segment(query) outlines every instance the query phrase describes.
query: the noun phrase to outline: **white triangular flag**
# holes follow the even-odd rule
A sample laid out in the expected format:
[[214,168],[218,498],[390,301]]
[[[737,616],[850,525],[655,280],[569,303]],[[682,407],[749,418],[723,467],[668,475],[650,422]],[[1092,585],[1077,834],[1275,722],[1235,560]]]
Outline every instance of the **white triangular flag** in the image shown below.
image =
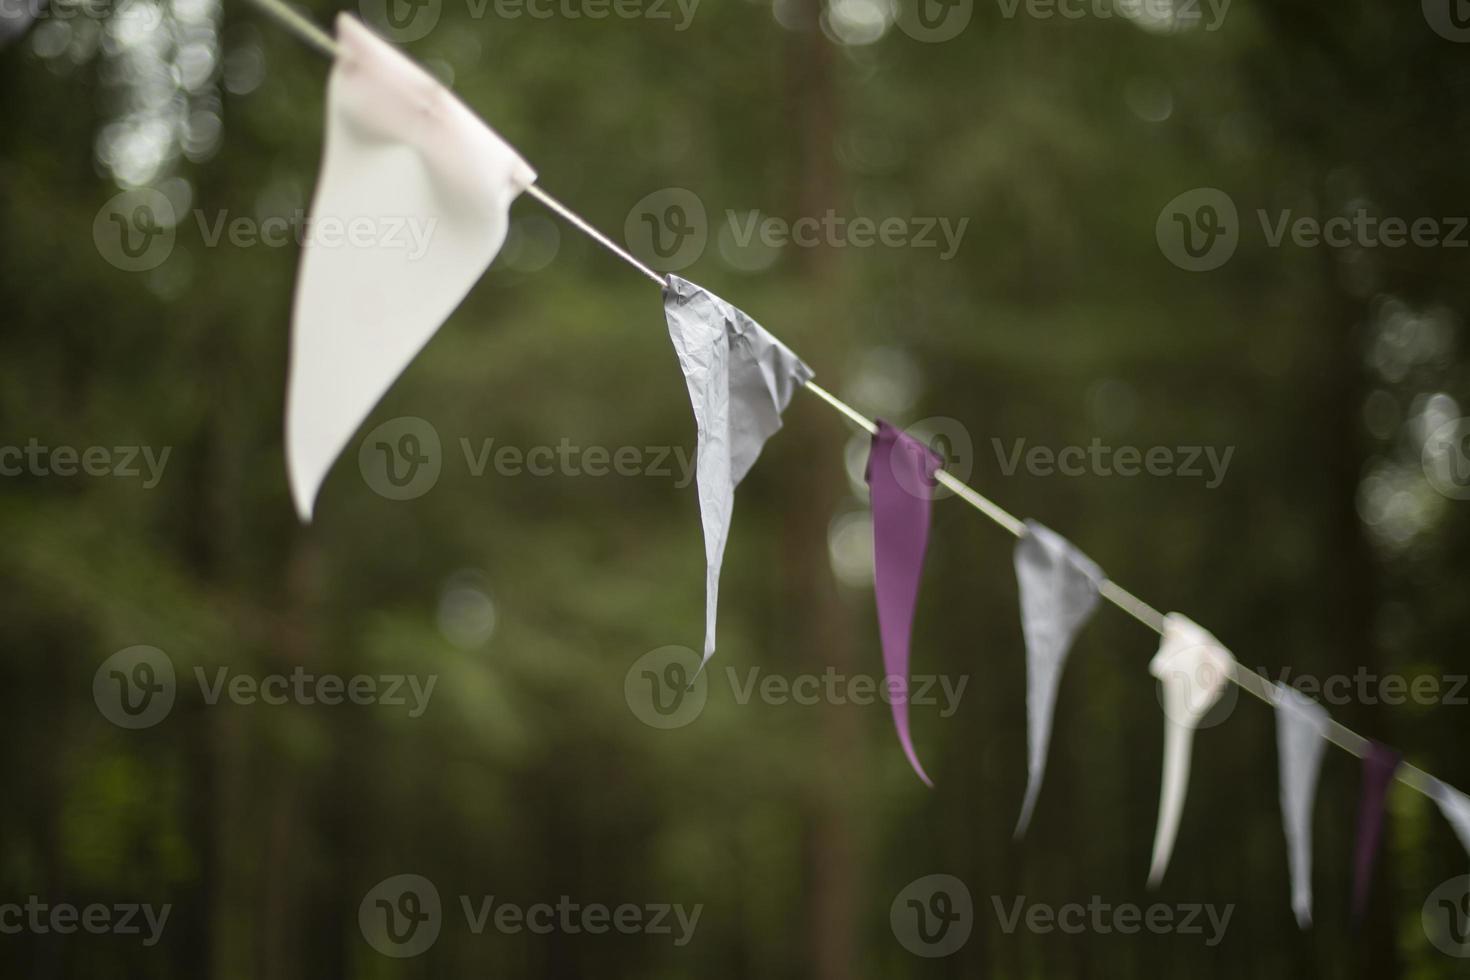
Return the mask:
[[1099,586],[1105,577],[1098,566],[1062,537],[1030,519],[1014,553],[1027,666],[1028,780],[1022,809],[1015,833],[1018,837],[1026,831],[1038,796],[1045,768],[1057,692],[1066,658],[1076,634],[1096,610],[1099,598]]
[[1308,928],[1312,921],[1312,874],[1313,852],[1312,816],[1321,762],[1326,746],[1325,733],[1329,717],[1320,704],[1288,686],[1277,685],[1275,706],[1279,765],[1279,790],[1284,832],[1287,840],[1293,909],[1300,928]]
[[1159,812],[1148,883],[1151,888],[1161,881],[1167,868],[1176,838],[1188,784],[1194,731],[1220,697],[1233,669],[1234,658],[1209,632],[1179,613],[1166,614],[1160,648],[1149,664],[1149,671],[1161,681],[1165,719],[1165,741]]
[[333,462],[385,392],[462,300],[496,255],[506,236],[510,202],[535,180],[535,173],[518,154],[436,80],[353,18],[340,14],[336,20],[338,52],[328,84],[325,141],[321,171],[312,205],[294,301],[291,369],[287,400],[286,446],[291,488],[300,518],[309,522],[318,490]]
[[706,635],[701,668],[715,650],[718,585],[734,500],[734,489],[753,465],[767,439],[782,427],[781,415],[796,391],[814,376],[810,368],[749,316],[703,288],[671,274],[664,292],[665,311],[670,334],[689,392],[697,427],[696,479],[706,548],[707,574]]
[[1437,781],[1434,799],[1442,814],[1450,824],[1463,846],[1470,852],[1470,797],[1442,782]]

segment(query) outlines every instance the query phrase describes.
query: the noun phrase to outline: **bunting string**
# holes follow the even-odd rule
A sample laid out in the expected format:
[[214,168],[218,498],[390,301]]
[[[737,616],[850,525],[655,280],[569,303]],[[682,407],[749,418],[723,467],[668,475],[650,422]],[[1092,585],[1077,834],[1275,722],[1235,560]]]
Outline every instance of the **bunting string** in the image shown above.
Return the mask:
[[[638,259],[536,183],[530,183],[523,191],[660,287],[667,290],[670,281]],[[334,59],[340,53],[337,41],[323,29],[283,0],[250,0],[257,7],[318,52]],[[1024,538],[1029,532],[1024,522],[941,467],[933,473],[933,479],[1016,538]],[[1166,616],[1109,578],[1102,578],[1097,584],[1098,595],[1161,636],[1165,634]],[[1231,657],[1225,678],[1274,708],[1282,697],[1280,686]],[[1393,772],[1394,779],[1443,805],[1454,791],[1434,776],[1404,761]],[[1327,741],[1362,760],[1370,756],[1378,744],[1328,716],[1320,732]],[[810,379],[801,386],[860,428],[875,436],[881,431],[877,423]]]

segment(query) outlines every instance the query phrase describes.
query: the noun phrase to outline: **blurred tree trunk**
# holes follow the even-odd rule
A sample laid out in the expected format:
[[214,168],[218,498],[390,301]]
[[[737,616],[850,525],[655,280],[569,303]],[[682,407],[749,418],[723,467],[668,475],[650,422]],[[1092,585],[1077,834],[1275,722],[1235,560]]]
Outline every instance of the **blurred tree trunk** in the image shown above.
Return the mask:
[[[851,616],[839,597],[827,554],[826,530],[845,493],[838,465],[822,465],[822,460],[839,460],[845,425],[806,395],[789,414],[787,448],[794,458],[812,461],[786,474],[795,484],[786,495],[785,563],[795,616],[792,635],[802,669],[818,674],[830,667],[847,677],[862,667],[855,661]],[[863,765],[860,718],[850,705],[827,705],[821,710],[819,754],[823,776],[812,785],[805,806],[806,913],[809,941],[807,975],[820,980],[845,980],[853,976],[857,910],[863,896],[852,813],[852,788],[861,784]],[[796,123],[793,139],[798,148],[794,209],[797,216],[820,216],[839,201],[839,177],[834,158],[837,106],[832,47],[819,26],[823,0],[799,0],[801,24],[786,47],[786,102]],[[830,248],[797,249],[802,287],[811,296],[838,298],[836,256]],[[817,315],[827,321],[806,325],[801,353],[813,366],[833,364],[835,352],[819,344],[833,322],[841,322],[843,311],[829,303]]]
[[[1334,552],[1323,567],[1326,573],[1319,615],[1331,633],[1332,645],[1342,657],[1331,669],[1355,672],[1360,664],[1374,677],[1386,677],[1391,669],[1374,631],[1374,613],[1381,599],[1376,565],[1357,507],[1359,480],[1368,455],[1361,421],[1367,388],[1357,335],[1368,312],[1361,302],[1346,294],[1341,283],[1342,269],[1331,249],[1320,249],[1321,265],[1328,284],[1324,329],[1333,367],[1325,373],[1326,383],[1318,432],[1334,434],[1325,440],[1332,449],[1324,459],[1326,468],[1323,497],[1329,507],[1324,537]],[[1394,926],[1396,889],[1376,886],[1370,907],[1377,906],[1377,914],[1369,914],[1358,930],[1357,976],[1367,980],[1399,975]],[[1371,699],[1345,721],[1371,737],[1389,742],[1392,713]],[[1381,883],[1392,880],[1390,832],[1386,827],[1375,874]]]

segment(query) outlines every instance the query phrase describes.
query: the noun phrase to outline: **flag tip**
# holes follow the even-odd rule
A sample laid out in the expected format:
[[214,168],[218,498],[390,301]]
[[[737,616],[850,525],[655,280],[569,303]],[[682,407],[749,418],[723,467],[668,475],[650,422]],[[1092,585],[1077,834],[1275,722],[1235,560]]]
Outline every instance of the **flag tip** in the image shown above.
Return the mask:
[[690,679],[686,689],[686,693],[693,690],[694,686],[702,675],[709,660],[715,652],[711,647],[704,655],[694,675]]
[[300,524],[308,527],[312,522],[314,514],[315,494],[305,490],[297,485],[293,479],[291,489],[294,508]]

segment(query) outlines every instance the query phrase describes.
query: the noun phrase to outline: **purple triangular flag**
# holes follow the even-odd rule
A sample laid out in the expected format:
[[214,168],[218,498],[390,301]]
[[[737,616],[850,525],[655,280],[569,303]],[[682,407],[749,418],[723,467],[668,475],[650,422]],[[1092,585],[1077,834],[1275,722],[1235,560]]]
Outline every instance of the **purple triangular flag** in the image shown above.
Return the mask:
[[1014,554],[1027,667],[1028,779],[1021,813],[1014,834],[1019,838],[1026,830],[1038,796],[1045,768],[1056,699],[1064,665],[1075,636],[1096,610],[1100,584],[1105,578],[1099,567],[1060,535],[1028,519],[1025,533],[1018,541]]
[[875,596],[886,678],[895,727],[908,762],[927,786],[934,786],[917,759],[909,729],[908,692],[910,639],[929,528],[935,474],[942,464],[940,458],[923,443],[880,419],[872,443],[866,474],[870,492],[874,541]]
[[1402,755],[1391,748],[1376,742],[1371,742],[1362,760],[1363,770],[1357,838],[1356,842],[1352,908],[1354,919],[1359,922],[1365,914],[1373,870],[1381,836],[1387,790],[1402,759]]

